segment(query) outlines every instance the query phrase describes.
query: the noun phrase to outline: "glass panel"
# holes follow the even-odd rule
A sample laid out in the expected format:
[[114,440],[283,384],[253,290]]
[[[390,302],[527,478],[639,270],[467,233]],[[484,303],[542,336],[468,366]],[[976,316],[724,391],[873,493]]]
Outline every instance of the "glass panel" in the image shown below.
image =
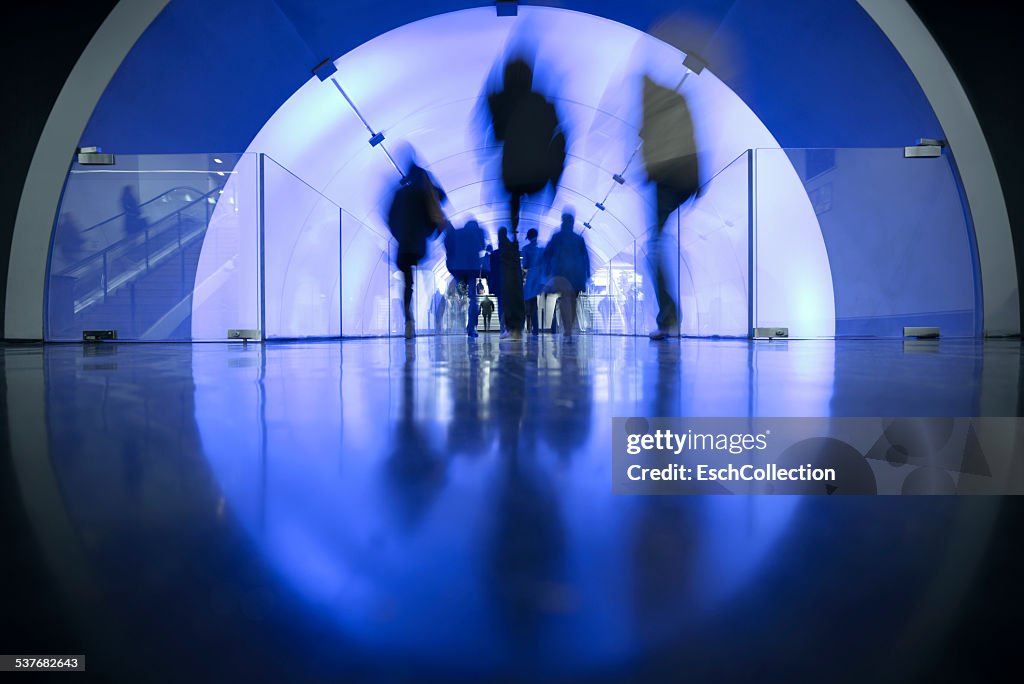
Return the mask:
[[608,265],[610,298],[608,332],[611,334],[637,335],[637,309],[643,305],[639,288],[640,278],[637,273],[636,250],[636,243],[631,243],[610,260]]
[[391,287],[391,261],[389,254],[389,238],[376,229],[344,210],[341,224],[342,246],[341,258],[343,266],[341,292],[342,336],[382,336],[390,333],[391,301],[393,293],[400,293],[400,289]]
[[694,200],[680,209],[675,216],[678,226],[678,233],[666,230],[667,239],[663,259],[670,258],[674,240],[678,238],[678,282],[673,285],[678,288],[681,317],[681,333],[690,336],[713,336],[744,337],[748,336],[749,222],[748,208],[749,198],[748,156],[745,152],[705,183]]
[[222,195],[222,200],[215,209],[202,246],[202,252],[195,280],[192,308],[192,337],[196,340],[224,340],[230,329],[255,330],[260,329],[260,282],[258,226],[259,198],[258,155],[246,154],[235,166]]
[[[225,339],[227,327],[257,327],[255,223],[255,160],[253,155],[118,155],[113,166],[71,166],[53,236],[47,293],[47,340],[81,340],[83,329],[112,329],[123,340],[185,340],[198,338],[193,311],[213,289],[235,288],[240,294],[232,311],[220,311],[217,339]],[[220,251],[203,249],[212,226],[218,225]],[[216,253],[218,264],[203,264],[201,259],[213,259]],[[209,282],[208,274],[217,274],[216,282]]]
[[902,148],[892,149],[834,149],[758,150],[756,154],[756,273],[755,314],[759,326],[788,325],[792,337],[863,336],[900,337],[904,326],[938,326],[943,336],[972,336],[978,331],[977,290],[969,227],[949,158],[904,158]]
[[341,267],[339,245],[341,229],[341,210],[337,205],[269,157],[264,156],[264,208],[266,337],[271,338],[336,337],[341,335],[340,302]]
[[[435,270],[429,266],[429,262],[425,260],[421,265],[414,269],[414,290],[413,311],[417,334],[436,332],[436,323],[434,317],[434,309],[436,302],[446,284],[438,280]],[[446,310],[444,305],[439,305],[442,313]]]
[[586,291],[581,295],[579,305],[581,318],[585,318],[588,326],[588,332],[595,334],[609,334],[612,326],[615,306],[610,279],[610,263],[601,263],[595,259],[593,263],[592,276]]

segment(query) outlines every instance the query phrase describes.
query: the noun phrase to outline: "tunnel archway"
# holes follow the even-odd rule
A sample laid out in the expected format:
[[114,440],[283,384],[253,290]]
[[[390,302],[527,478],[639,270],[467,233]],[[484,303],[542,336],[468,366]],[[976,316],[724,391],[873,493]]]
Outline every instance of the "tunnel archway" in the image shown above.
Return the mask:
[[[652,222],[651,192],[635,152],[639,143],[639,81],[645,71],[664,84],[681,84],[695,117],[704,188],[700,196],[671,217],[683,273],[684,334],[745,337],[748,332],[748,206],[751,191],[745,150],[780,146],[754,112],[708,68],[694,74],[683,65],[685,54],[645,33],[594,15],[546,7],[523,7],[514,21],[496,21],[490,7],[437,15],[387,32],[334,61],[338,72],[325,81],[313,78],[289,98],[261,128],[246,152],[268,154],[262,184],[272,216],[280,204],[300,221],[268,220],[264,232],[263,295],[246,285],[193,301],[193,337],[214,340],[223,335],[225,296],[249,317],[263,305],[267,336],[287,338],[387,333],[384,315],[397,294],[381,266],[388,263],[386,205],[399,177],[387,149],[400,141],[413,144],[422,162],[448,192],[452,222],[479,219],[495,245],[497,227],[508,221],[494,146],[481,119],[481,95],[508,48],[529,35],[542,79],[570,136],[566,171],[550,206],[536,200],[525,207],[523,228],[537,227],[544,243],[566,207],[574,209],[588,244],[601,293],[626,277],[638,298],[649,302],[638,328],[653,324],[654,310],[645,253]],[[787,222],[765,226],[759,239],[788,255],[787,276],[773,279],[772,292],[795,336],[826,337],[834,335],[834,305],[828,257],[812,206],[796,171],[783,156],[766,166],[762,181],[785,209]],[[447,278],[440,249],[434,249],[419,283],[431,291],[417,298],[417,318],[427,321],[430,292],[443,291]],[[224,269],[222,255],[205,251],[196,276],[197,292]],[[234,207],[219,205],[206,240],[217,245],[218,214],[230,214]],[[336,229],[328,204],[343,210],[340,242],[330,234]],[[384,134],[384,143],[368,144],[367,139],[374,130]],[[312,299],[326,306],[304,306]]]
[[[1017,330],[1015,270],[1003,203],[987,147],[956,78],[908,6],[879,6],[878,2],[837,0],[819,5],[794,4],[769,15],[756,3],[725,3],[689,8],[755,48],[770,43],[774,48],[747,59],[728,81],[775,130],[781,121],[786,134],[779,141],[787,147],[822,143],[853,146],[902,145],[921,133],[943,136],[934,117],[940,119],[954,152],[978,238],[977,251],[986,286],[978,291],[978,313],[984,296],[985,330],[996,333]],[[85,97],[99,100],[81,143],[102,143],[118,152],[175,152],[200,149],[240,149],[228,139],[249,140],[250,112],[258,112],[275,89],[280,92],[282,76],[293,79],[296,65],[307,74],[312,54],[338,54],[351,48],[353,36],[370,36],[403,20],[425,16],[426,8],[403,3],[387,15],[280,0],[262,4],[256,13],[230,3],[219,10],[238,31],[219,34],[212,43],[204,32],[208,23],[189,20],[199,6],[190,0],[149,3],[137,13],[121,8],[111,18],[126,24],[117,31],[134,36],[148,27],[131,51],[132,39],[102,55],[104,74],[94,75]],[[32,225],[39,216],[19,210],[9,276],[7,320],[9,336],[32,338],[42,319],[48,235]],[[21,205],[57,202],[57,186],[66,175],[66,157],[53,143],[40,145]],[[658,0],[644,0],[625,7],[585,1],[564,3],[642,27],[676,5]],[[62,96],[43,137],[48,142],[59,132],[77,132],[86,113]],[[827,41],[791,30],[795,21],[838,20],[847,30]],[[845,72],[852,88],[819,79],[811,90],[797,77]],[[181,106],[192,104],[223,115],[218,126],[208,117],[175,117]],[[214,69],[186,69],[181,62],[196,63],[205,55],[225,65]],[[434,11],[468,6],[465,2],[441,0],[430,5]],[[782,47],[763,32],[788,31],[789,41]],[[286,58],[277,65],[265,59],[274,51]],[[174,59],[166,59],[168,39],[176,46]],[[117,72],[102,98],[98,96],[113,71]],[[85,80],[73,76],[68,85],[84,86]],[[853,54],[843,46],[851,40],[859,47]],[[242,73],[250,63],[259,67],[258,73]],[[246,46],[256,59],[247,59],[240,49]],[[238,88],[225,88],[228,76]],[[100,48],[91,44],[87,57]]]

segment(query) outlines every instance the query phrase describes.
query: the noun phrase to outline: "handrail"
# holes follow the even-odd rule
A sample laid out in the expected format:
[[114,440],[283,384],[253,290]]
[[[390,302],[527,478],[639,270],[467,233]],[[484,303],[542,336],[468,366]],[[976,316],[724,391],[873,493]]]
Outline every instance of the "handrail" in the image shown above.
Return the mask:
[[[134,234],[125,237],[101,250],[90,255],[61,271],[60,275],[67,275],[77,271],[81,271],[87,263],[97,260],[104,260],[112,251],[133,241],[138,242],[140,237],[144,237],[142,234]],[[206,200],[213,195],[220,192],[223,188],[217,188],[202,195],[193,201],[159,219],[146,228],[146,232],[159,225],[181,214],[185,211]],[[168,194],[164,193],[157,198]],[[144,236],[147,240],[149,236]]]
[[[139,209],[159,200],[174,192],[182,190],[196,192],[200,192],[198,189],[187,186],[176,186],[145,202],[138,205]],[[81,231],[83,233],[89,232],[127,215],[127,210]]]

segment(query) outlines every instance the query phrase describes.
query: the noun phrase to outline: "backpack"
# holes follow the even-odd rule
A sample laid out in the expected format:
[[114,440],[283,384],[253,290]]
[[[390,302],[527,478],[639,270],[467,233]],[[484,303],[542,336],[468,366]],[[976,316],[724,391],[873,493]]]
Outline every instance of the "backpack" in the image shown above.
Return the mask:
[[399,252],[422,257],[426,252],[426,240],[445,223],[446,219],[440,207],[440,192],[426,171],[414,166],[405,178],[393,197],[388,213],[387,221],[389,229],[399,246]]
[[537,92],[529,92],[519,101],[509,115],[504,132],[504,148],[502,165],[503,179],[510,185],[542,185],[549,182],[556,186],[564,167],[566,156],[566,138],[560,127],[555,107]]

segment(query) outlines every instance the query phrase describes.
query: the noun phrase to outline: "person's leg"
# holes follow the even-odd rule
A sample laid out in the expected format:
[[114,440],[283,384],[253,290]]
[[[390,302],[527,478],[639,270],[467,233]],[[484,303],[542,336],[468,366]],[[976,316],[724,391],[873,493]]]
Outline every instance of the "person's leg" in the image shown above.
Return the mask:
[[413,266],[415,262],[399,254],[396,265],[403,277],[403,313],[405,325],[405,338],[411,338],[414,334],[414,324],[412,312],[413,288]]
[[477,321],[479,314],[479,308],[477,291],[475,279],[470,278],[468,282],[468,286],[469,308],[467,324],[467,334],[471,337],[478,337],[476,329]]
[[[553,279],[551,284],[552,288],[558,295],[556,306],[560,318],[559,325],[565,337],[570,336],[573,330],[573,324],[574,320],[573,316],[572,301],[574,298],[575,292],[570,283],[566,278],[559,276]],[[557,332],[553,325],[553,332]]]
[[538,299],[535,297],[527,300],[526,305],[528,320],[531,334],[535,335],[539,335],[538,310]]
[[659,310],[656,318],[658,329],[651,338],[660,339],[678,333],[679,321],[678,303],[670,290],[668,273],[662,246],[662,236],[665,223],[669,217],[686,198],[679,191],[659,183],[656,187],[657,221],[653,239],[648,243],[649,264]]
[[495,295],[497,303],[497,313],[500,333],[504,333],[507,329],[505,323],[503,297],[499,290]]
[[563,322],[563,332],[565,337],[571,337],[576,328],[576,317],[578,293],[574,291],[570,291],[562,296],[563,308],[563,312],[562,316]]
[[522,198],[523,196],[521,192],[515,191],[511,195],[510,205],[511,219],[511,227],[513,232],[517,229],[519,222],[519,217]]
[[667,271],[666,257],[661,241],[661,234],[659,230],[648,245],[649,262],[658,308],[656,320],[658,329],[651,337],[660,338],[677,334],[679,325],[678,310],[678,305],[670,287],[671,280]]

